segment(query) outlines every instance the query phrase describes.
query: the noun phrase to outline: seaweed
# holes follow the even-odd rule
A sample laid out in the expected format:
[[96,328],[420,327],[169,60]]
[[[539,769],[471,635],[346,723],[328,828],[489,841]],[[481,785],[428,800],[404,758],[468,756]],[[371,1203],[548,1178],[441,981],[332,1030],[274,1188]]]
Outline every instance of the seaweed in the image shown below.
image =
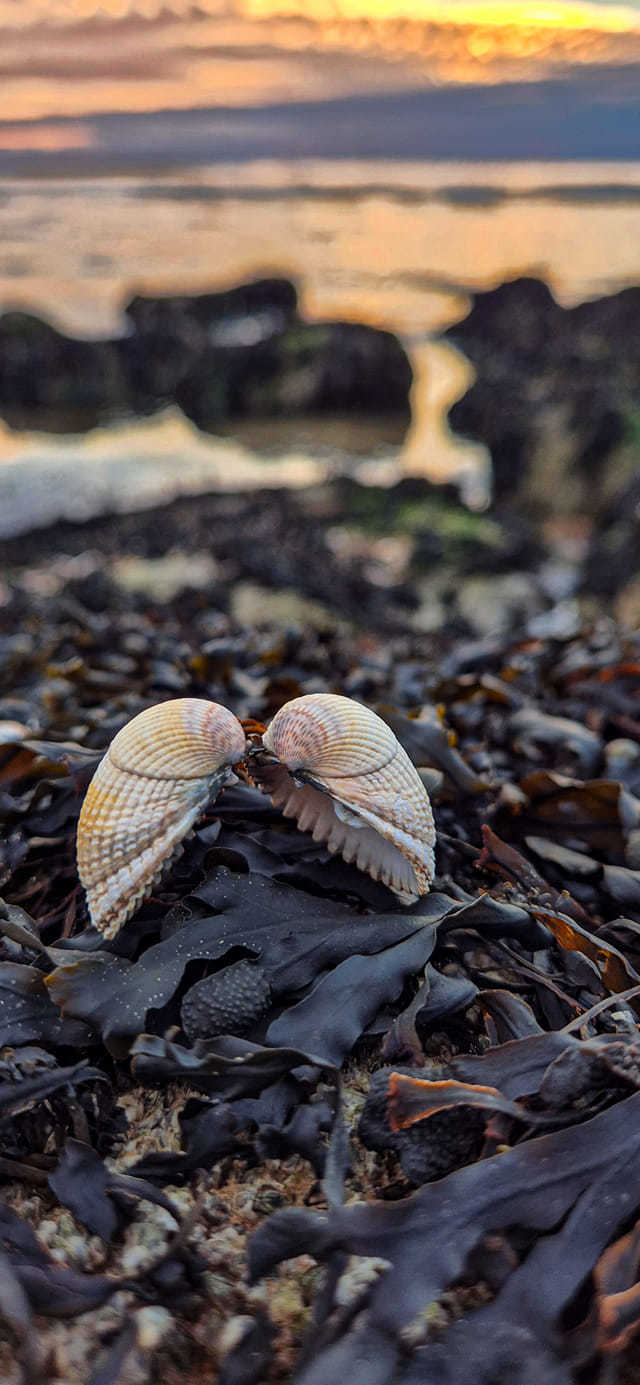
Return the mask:
[[[79,1318],[90,1343],[79,1366],[64,1358],[70,1385],[113,1385],[133,1372],[160,1379],[331,1383],[348,1371],[354,1385],[494,1384],[608,1385],[639,1331],[640,827],[637,769],[640,638],[609,623],[524,637],[521,629],[471,642],[454,627],[426,637],[385,617],[364,632],[334,624],[239,625],[220,586],[215,601],[194,590],[166,602],[119,594],[98,575],[70,579],[52,596],[20,587],[0,611],[0,880],[0,1316],[22,1380],[44,1379],[54,1326],[70,1344]],[[226,790],[198,824],[182,855],[122,932],[110,942],[91,930],[75,867],[75,830],[85,787],[111,736],[145,705],[180,694],[222,699],[242,716],[266,720],[289,697],[321,688],[359,697],[384,715],[431,786],[438,831],[437,877],[431,894],[410,907],[296,830],[247,782]]]

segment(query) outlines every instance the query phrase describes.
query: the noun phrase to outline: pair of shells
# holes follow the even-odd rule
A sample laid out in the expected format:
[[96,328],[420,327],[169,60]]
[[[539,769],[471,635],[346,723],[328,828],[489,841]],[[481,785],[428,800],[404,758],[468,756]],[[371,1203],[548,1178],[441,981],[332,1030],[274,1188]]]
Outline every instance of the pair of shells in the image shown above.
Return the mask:
[[[434,872],[435,830],[428,796],[419,775],[390,728],[374,712],[344,696],[314,694],[294,699],[280,709],[262,737],[262,745],[247,756],[247,776],[271,797],[273,804],[321,843],[389,887],[408,903],[428,891]],[[114,936],[152,889],[208,802],[233,779],[233,767],[248,755],[243,725],[228,709],[203,699],[181,698],[146,709],[125,726],[114,739],[91,781],[80,815],[77,844],[78,868],[94,926],[109,938]]]

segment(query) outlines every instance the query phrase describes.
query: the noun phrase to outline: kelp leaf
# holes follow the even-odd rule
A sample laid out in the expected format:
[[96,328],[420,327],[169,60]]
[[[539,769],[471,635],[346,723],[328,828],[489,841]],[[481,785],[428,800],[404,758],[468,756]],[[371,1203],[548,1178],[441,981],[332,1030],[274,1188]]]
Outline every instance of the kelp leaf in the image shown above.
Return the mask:
[[86,1228],[109,1243],[130,1218],[119,1212],[118,1198],[149,1201],[166,1208],[179,1224],[180,1216],[174,1204],[141,1178],[118,1174],[109,1170],[92,1147],[74,1139],[68,1139],[55,1170],[49,1175],[48,1182],[59,1201],[70,1210]]
[[625,1349],[640,1330],[640,1230],[639,1221],[631,1231],[605,1250],[593,1271],[596,1288],[594,1350],[614,1354]]
[[443,931],[448,933],[458,928],[472,928],[489,937],[498,937],[513,936],[531,949],[548,946],[548,935],[527,908],[494,898],[488,892],[471,899],[459,908],[448,913],[443,925]]
[[[567,1356],[577,1354],[576,1366],[589,1354],[584,1333],[561,1339],[558,1333],[558,1322],[594,1268],[604,1247],[640,1200],[640,1173],[636,1154],[627,1147],[623,1153],[614,1144],[610,1153],[609,1167],[602,1168],[581,1196],[560,1231],[541,1238],[520,1266],[515,1269],[492,1304],[453,1326],[434,1350],[428,1345],[419,1352],[422,1379],[430,1385],[491,1385],[502,1376],[508,1361],[509,1377],[515,1380],[542,1378],[529,1373],[535,1362],[545,1381],[562,1372]],[[605,1339],[608,1351],[620,1350],[639,1325],[640,1295],[632,1290],[626,1305],[602,1298],[596,1308],[604,1309],[606,1326],[614,1326],[614,1334]]]
[[[517,1148],[465,1167],[395,1203],[352,1203],[323,1217],[296,1208],[278,1212],[252,1236],[249,1252],[251,1280],[260,1279],[282,1262],[303,1253],[323,1261],[341,1254],[375,1256],[391,1263],[372,1290],[370,1304],[356,1328],[341,1345],[340,1362],[356,1371],[364,1340],[379,1336],[396,1344],[391,1356],[387,1350],[384,1369],[363,1377],[375,1385],[391,1380],[398,1357],[398,1334],[420,1317],[445,1289],[461,1275],[470,1252],[487,1233],[512,1225],[543,1232],[553,1230],[584,1191],[611,1172],[612,1149],[618,1168],[636,1168],[632,1196],[626,1199],[627,1213],[640,1189],[640,1092],[577,1127],[532,1139]],[[624,1190],[618,1174],[618,1198],[613,1213],[614,1226]],[[607,1208],[601,1209],[600,1227],[612,1223]],[[330,1378],[318,1369],[317,1381]]]
[[34,1042],[42,1042],[57,1046],[73,1047],[86,1046],[92,1041],[91,1031],[85,1024],[72,1019],[67,1020],[61,1017],[45,987],[43,974],[32,966],[11,962],[1,962],[0,967],[0,1047],[7,1045],[17,1046]]
[[13,1333],[19,1345],[24,1385],[39,1385],[43,1378],[39,1367],[37,1348],[37,1336],[34,1332],[30,1306],[27,1296],[8,1254],[0,1250],[0,1317]]
[[231,1103],[220,1101],[202,1103],[193,1099],[185,1107],[179,1118],[183,1139],[184,1151],[164,1150],[153,1151],[142,1157],[132,1168],[132,1172],[138,1178],[160,1183],[181,1183],[191,1173],[197,1169],[211,1169],[220,1159],[241,1149],[236,1136],[243,1122],[241,1112],[236,1113]]
[[111,1347],[107,1359],[101,1362],[88,1380],[87,1385],[116,1385],[121,1378],[121,1371],[131,1353],[138,1343],[137,1323],[135,1319],[127,1321]]
[[553,835],[569,836],[574,841],[578,839],[585,840],[593,847],[608,850],[612,845],[622,848],[627,833],[636,828],[640,822],[640,803],[617,780],[577,780],[545,770],[536,770],[522,779],[519,786],[530,802],[526,812],[527,821],[553,828]]
[[123,1283],[114,1277],[83,1274],[60,1265],[48,1254],[31,1229],[6,1205],[0,1208],[0,1248],[3,1248],[34,1312],[53,1318],[59,1317],[66,1318],[73,1317],[103,1305]]
[[539,858],[556,866],[571,878],[581,878],[595,880],[602,872],[602,864],[584,853],[572,850],[553,840],[535,836],[529,836],[525,838],[525,845]]
[[273,1021],[267,1031],[267,1040],[276,1045],[292,1045],[309,1050],[313,1048],[325,1061],[338,1066],[383,1005],[397,997],[407,977],[421,971],[432,952],[436,941],[436,925],[428,925],[417,930],[412,937],[371,957],[351,956],[326,976],[319,980],[308,995]]
[[0,1117],[4,1118],[13,1117],[55,1094],[66,1087],[72,1087],[89,1082],[108,1083],[109,1079],[100,1070],[87,1066],[84,1061],[73,1066],[62,1068],[55,1067],[38,1076],[24,1079],[20,1082],[0,1082]]
[[502,1096],[496,1088],[465,1083],[451,1079],[430,1081],[392,1072],[389,1077],[388,1094],[388,1105],[391,1128],[395,1131],[408,1128],[417,1122],[425,1120],[435,1113],[456,1106],[466,1106],[495,1111],[511,1116],[524,1123],[535,1125],[548,1123],[549,1117],[527,1112],[524,1108]]
[[320,1066],[323,1071],[332,1070],[332,1065],[321,1057],[292,1048],[263,1047],[240,1039],[220,1038],[209,1044],[200,1043],[189,1049],[154,1035],[140,1035],[131,1048],[131,1070],[142,1081],[154,1083],[182,1079],[200,1089],[228,1100],[257,1093],[295,1068],[306,1065]]
[[[534,908],[535,914],[553,934],[560,946],[570,951],[581,952],[595,963],[603,983],[611,993],[623,992],[640,983],[640,976],[628,962],[622,953],[612,945],[604,942],[598,937],[564,915],[547,909]],[[636,1013],[640,1015],[640,997],[630,998],[629,1003]]]
[[485,1016],[485,1023],[494,1046],[511,1039],[520,1039],[543,1032],[530,1005],[520,997],[502,989],[485,989],[479,992],[479,1003]]
[[[261,959],[261,966],[274,991],[298,989],[334,962],[350,955],[359,939],[365,949],[378,950],[416,932],[416,917],[406,913],[361,918],[348,907],[291,889],[259,876],[232,876],[226,871],[197,890],[193,898],[218,907],[219,913],[189,922],[146,950],[135,963],[103,950],[58,967],[45,978],[50,995],[66,1016],[83,1020],[99,1031],[108,1049],[117,1056],[125,1056],[132,1038],[145,1028],[148,1011],[168,1005],[181,983],[188,963],[194,961],[220,961],[234,948]],[[450,905],[447,898],[434,906],[437,918],[442,916]]]
[[602,741],[596,733],[579,723],[564,717],[549,715],[534,707],[526,707],[518,710],[509,717],[508,727],[515,739],[516,748],[520,748],[528,755],[530,746],[558,749],[564,754],[568,753],[577,763],[577,767],[585,777],[594,774],[602,757]]

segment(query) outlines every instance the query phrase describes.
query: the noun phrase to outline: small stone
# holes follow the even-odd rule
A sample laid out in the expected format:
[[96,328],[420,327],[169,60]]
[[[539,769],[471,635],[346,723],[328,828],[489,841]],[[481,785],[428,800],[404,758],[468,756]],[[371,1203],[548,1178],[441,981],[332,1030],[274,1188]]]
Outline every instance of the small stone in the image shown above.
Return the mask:
[[142,1348],[149,1352],[157,1349],[163,1340],[174,1327],[174,1322],[169,1310],[157,1305],[142,1308],[136,1315],[136,1324],[139,1343]]
[[286,1200],[283,1194],[278,1188],[266,1187],[259,1190],[253,1198],[251,1205],[253,1211],[267,1215],[275,1211],[284,1205]]
[[127,1274],[136,1274],[148,1261],[149,1257],[147,1249],[138,1243],[125,1248],[121,1258],[121,1264],[123,1272]]
[[233,620],[241,625],[264,624],[268,622],[285,626],[299,624],[304,628],[310,627],[319,631],[335,630],[337,626],[344,625],[335,614],[319,602],[299,594],[292,589],[282,590],[267,589],[250,582],[238,582],[232,590],[231,611]]
[[231,1299],[234,1293],[234,1287],[232,1282],[221,1275],[213,1273],[212,1271],[205,1271],[203,1277],[203,1284],[206,1289],[207,1295],[211,1302],[219,1305],[226,1302]]
[[220,1360],[224,1360],[242,1341],[252,1329],[254,1324],[254,1319],[248,1315],[238,1315],[229,1319],[221,1330],[217,1340],[217,1347]]
[[335,1297],[338,1304],[345,1307],[356,1301],[364,1290],[375,1282],[383,1274],[391,1268],[391,1262],[380,1257],[370,1257],[352,1256],[347,1267],[337,1284]]
[[498,575],[474,576],[461,585],[457,594],[457,602],[460,613],[479,637],[497,634],[533,617],[540,612],[542,601],[532,578],[528,573],[515,571]]

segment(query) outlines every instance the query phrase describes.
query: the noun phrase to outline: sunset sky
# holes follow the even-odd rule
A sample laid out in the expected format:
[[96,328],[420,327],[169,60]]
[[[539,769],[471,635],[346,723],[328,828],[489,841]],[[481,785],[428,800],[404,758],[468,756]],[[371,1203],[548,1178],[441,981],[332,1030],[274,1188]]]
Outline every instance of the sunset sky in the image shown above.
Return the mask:
[[[583,3],[579,0],[447,0],[446,4],[433,0],[296,0],[246,0],[240,0],[238,7],[250,14],[264,16],[276,14],[304,13],[315,18],[329,20],[336,17],[355,18],[390,18],[399,17],[440,22],[452,17],[463,23],[512,23],[550,25],[556,24],[573,28],[590,26],[616,30],[627,29],[633,25],[635,17],[633,12],[637,5],[610,4],[594,1]],[[118,0],[113,1],[117,11]]]
[[[623,4],[597,0],[435,0],[196,0],[0,0],[0,151],[52,153],[80,149],[104,141],[96,126],[116,116],[139,121],[152,115],[275,107],[293,102],[324,103],[438,89],[561,80],[584,86],[585,74],[600,74],[595,94],[584,87],[582,102],[608,102],[604,157],[629,157],[628,132],[619,156],[615,147],[616,109],[620,105],[621,130],[640,86],[640,0]],[[187,136],[183,130],[179,157],[188,157]]]
[[384,18],[401,16],[410,18],[443,21],[453,14],[465,22],[489,22],[558,23],[574,27],[594,25],[611,28],[624,28],[633,23],[633,15],[640,7],[637,0],[620,3],[616,0],[445,0],[339,0],[234,0],[174,0],[0,0],[0,21],[26,24],[51,17],[63,22],[102,14],[116,18],[135,13],[151,19],[165,12],[183,15],[196,10],[213,15],[241,12],[255,16],[302,13],[318,18]]

